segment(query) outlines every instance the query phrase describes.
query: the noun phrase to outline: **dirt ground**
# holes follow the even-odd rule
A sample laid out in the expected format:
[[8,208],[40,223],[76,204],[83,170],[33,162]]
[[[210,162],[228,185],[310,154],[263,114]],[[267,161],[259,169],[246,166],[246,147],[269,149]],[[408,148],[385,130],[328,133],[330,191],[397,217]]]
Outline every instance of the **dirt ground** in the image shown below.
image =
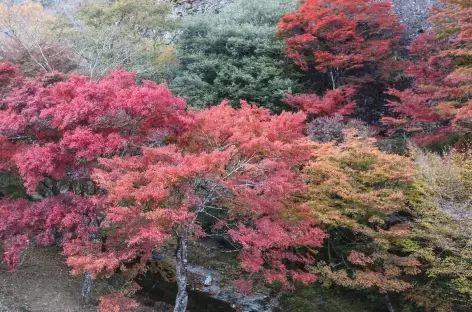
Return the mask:
[[55,248],[50,248],[46,249],[33,249],[29,250],[21,267],[16,272],[9,272],[3,267],[0,268],[0,312],[93,312],[97,311],[97,299],[99,295],[111,291],[110,286],[103,282],[95,282],[92,295],[92,299],[90,304],[84,304],[81,297],[82,278],[78,277],[72,277],[69,273],[69,269],[65,264],[63,259]]

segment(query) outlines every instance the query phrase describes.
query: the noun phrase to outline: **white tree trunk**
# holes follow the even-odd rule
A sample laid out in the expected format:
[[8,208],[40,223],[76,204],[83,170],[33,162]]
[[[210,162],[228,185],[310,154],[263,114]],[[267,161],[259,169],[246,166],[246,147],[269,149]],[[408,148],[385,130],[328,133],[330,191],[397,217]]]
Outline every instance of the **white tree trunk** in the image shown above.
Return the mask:
[[387,302],[387,307],[389,311],[390,312],[396,312],[392,302],[391,301],[389,295],[387,294],[389,293],[385,294],[386,304]]
[[88,303],[90,299],[90,295],[92,287],[93,279],[92,281],[92,276],[90,272],[86,272],[84,275],[84,279],[82,291],[82,297],[86,303]]
[[176,258],[176,279],[178,287],[178,291],[176,299],[176,303],[174,308],[174,312],[185,312],[187,308],[188,301],[187,284],[187,275],[188,253],[187,249],[188,245],[188,239],[187,235],[182,236],[184,237],[179,238],[178,243]]

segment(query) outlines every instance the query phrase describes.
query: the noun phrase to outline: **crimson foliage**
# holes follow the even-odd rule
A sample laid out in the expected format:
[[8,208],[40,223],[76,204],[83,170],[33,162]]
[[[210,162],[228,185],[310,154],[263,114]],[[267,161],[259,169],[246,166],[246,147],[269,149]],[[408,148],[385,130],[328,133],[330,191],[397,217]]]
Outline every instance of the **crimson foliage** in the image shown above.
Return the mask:
[[[279,116],[272,116],[269,111],[241,103],[241,109],[235,110],[225,103],[204,111],[193,113],[186,110],[186,101],[173,95],[166,87],[147,81],[141,86],[136,85],[134,75],[124,71],[113,72],[100,82],[93,82],[81,76],[67,76],[57,73],[42,74],[32,79],[25,79],[14,65],[0,64],[1,86],[0,137],[8,152],[1,157],[1,168],[20,175],[33,200],[0,200],[0,211],[4,217],[0,222],[0,236],[6,248],[4,260],[12,269],[21,262],[21,253],[31,242],[46,246],[59,241],[74,273],[110,276],[119,268],[131,281],[140,273],[144,272],[153,252],[165,246],[177,245],[177,271],[186,283],[187,240],[205,237],[207,229],[203,229],[200,223],[201,216],[210,216],[215,221],[211,230],[239,245],[242,269],[252,273],[260,272],[268,282],[280,282],[289,288],[295,282],[312,283],[316,277],[303,267],[314,262],[314,249],[320,246],[326,236],[305,206],[295,201],[292,195],[304,189],[300,166],[310,158],[313,144],[303,134],[305,115],[301,113],[283,113]],[[122,297],[123,293],[102,299],[102,311],[114,309],[113,302],[123,302],[122,307],[135,305]],[[299,263],[298,270],[288,270],[286,260]],[[136,290],[131,282],[130,291]]]
[[360,0],[306,0],[297,11],[286,15],[279,21],[279,32],[287,38],[287,55],[291,58],[304,70],[311,68],[331,74],[333,87],[337,87],[347,82],[363,81],[353,75],[363,69],[364,78],[375,79],[378,75],[386,79],[399,62],[392,62],[392,58],[399,44],[400,36],[404,29],[399,23],[398,19],[392,10],[390,2],[383,2]]
[[286,53],[302,70],[310,72],[318,78],[313,84],[312,91],[322,95],[300,95],[290,96],[285,100],[288,104],[300,108],[313,117],[324,116],[332,116],[336,114],[351,116],[355,113],[358,117],[369,122],[376,122],[385,111],[383,90],[399,81],[406,64],[400,56],[403,49],[400,44],[400,37],[404,30],[397,17],[392,10],[390,2],[381,2],[370,0],[304,0],[298,10],[290,13],[281,18],[278,27],[279,32],[286,41],[287,46]]
[[424,34],[417,38],[410,46],[411,62],[407,72],[415,80],[412,88],[401,91],[392,89],[388,92],[395,98],[389,104],[397,115],[395,118],[383,118],[383,122],[391,127],[391,133],[399,131],[405,131],[411,134],[416,142],[420,144],[428,144],[444,140],[451,135],[462,136],[470,133],[472,128],[471,115],[472,103],[471,99],[472,89],[472,63],[471,59],[472,39],[472,24],[470,20],[472,13],[470,1],[461,1],[447,0],[441,8],[436,9],[431,21],[435,26],[430,33]]
[[44,73],[32,79],[25,79],[16,66],[4,62],[0,66],[0,99],[1,103],[0,118],[0,168],[21,176],[28,191],[36,201],[16,200],[1,200],[0,238],[4,243],[5,251],[4,260],[12,269],[19,264],[21,251],[33,242],[43,245],[50,245],[57,238],[65,248],[77,240],[88,242],[96,237],[104,215],[100,199],[96,197],[97,191],[90,179],[90,174],[96,165],[98,156],[139,153],[142,145],[162,144],[166,139],[170,140],[188,127],[190,120],[185,112],[186,106],[185,100],[175,96],[165,87],[146,81],[141,87],[136,84],[134,74],[123,71],[114,72],[98,83],[79,76],[67,77],[59,73]]

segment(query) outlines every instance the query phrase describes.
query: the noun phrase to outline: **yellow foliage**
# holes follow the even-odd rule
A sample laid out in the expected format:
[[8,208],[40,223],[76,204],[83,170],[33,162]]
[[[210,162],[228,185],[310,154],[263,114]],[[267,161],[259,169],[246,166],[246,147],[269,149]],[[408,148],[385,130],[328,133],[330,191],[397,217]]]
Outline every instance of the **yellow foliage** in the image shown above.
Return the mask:
[[168,46],[162,47],[159,52],[159,54],[155,60],[157,64],[167,65],[168,64],[173,64],[177,63],[176,47],[172,46]]
[[29,1],[24,3],[10,6],[6,4],[0,4],[0,26],[7,35],[0,39],[2,41],[14,38],[24,41],[24,45],[35,45],[44,40],[51,35],[51,29],[55,21],[55,17],[40,4]]
[[41,4],[27,1],[20,4],[0,4],[0,31],[3,35],[0,36],[0,52],[6,61],[13,62],[21,66],[23,72],[27,75],[36,75],[39,70],[48,71],[66,71],[74,66],[70,60],[68,49],[58,45],[54,30],[57,21],[53,13],[44,8]]
[[472,159],[470,151],[462,152],[452,151],[443,156],[414,149],[414,155],[416,166],[415,176],[410,198],[415,221],[413,225],[413,239],[404,242],[404,250],[411,253],[423,262],[426,269],[427,283],[419,285],[408,294],[408,298],[429,311],[468,310],[472,309],[472,253],[471,249],[472,229]]
[[407,209],[408,190],[412,180],[412,162],[406,157],[384,153],[377,148],[375,139],[358,137],[355,132],[347,132],[345,142],[340,144],[332,143],[316,144],[314,150],[312,159],[306,168],[308,191],[308,203],[314,216],[319,219],[322,225],[330,234],[326,261],[313,268],[327,286],[332,283],[351,288],[375,288],[382,292],[399,292],[411,288],[410,284],[401,279],[403,275],[418,274],[420,264],[415,258],[396,255],[394,251],[399,249],[396,242],[411,234],[410,225],[404,220],[392,222],[389,217]]
[[314,151],[313,158],[306,168],[310,190],[310,205],[316,208],[312,211],[319,219],[328,224],[337,225],[346,225],[356,231],[366,231],[365,227],[352,220],[352,215],[361,216],[367,220],[378,221],[383,220],[386,214],[404,209],[406,198],[404,188],[411,180],[412,167],[410,161],[404,157],[397,155],[386,154],[376,148],[374,139],[363,139],[356,138],[354,133],[348,133],[346,143],[338,145],[333,143],[317,144]]

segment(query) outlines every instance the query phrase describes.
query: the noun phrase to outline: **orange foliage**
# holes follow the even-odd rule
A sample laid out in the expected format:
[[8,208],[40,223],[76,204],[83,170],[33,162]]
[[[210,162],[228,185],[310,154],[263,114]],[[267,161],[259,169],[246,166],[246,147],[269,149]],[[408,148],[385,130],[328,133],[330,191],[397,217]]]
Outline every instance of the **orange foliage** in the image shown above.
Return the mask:
[[313,271],[320,274],[326,284],[333,283],[352,288],[375,288],[382,292],[392,291],[397,292],[405,290],[413,286],[402,280],[402,275],[416,273],[420,263],[413,258],[398,256],[397,239],[408,236],[411,232],[408,223],[401,216],[401,212],[406,210],[406,191],[411,179],[412,164],[402,156],[383,153],[376,147],[374,138],[361,139],[352,132],[348,132],[345,142],[338,145],[334,143],[319,144],[315,147],[313,158],[306,168],[309,188],[309,202],[313,216],[319,219],[330,235],[325,262],[318,265]]

